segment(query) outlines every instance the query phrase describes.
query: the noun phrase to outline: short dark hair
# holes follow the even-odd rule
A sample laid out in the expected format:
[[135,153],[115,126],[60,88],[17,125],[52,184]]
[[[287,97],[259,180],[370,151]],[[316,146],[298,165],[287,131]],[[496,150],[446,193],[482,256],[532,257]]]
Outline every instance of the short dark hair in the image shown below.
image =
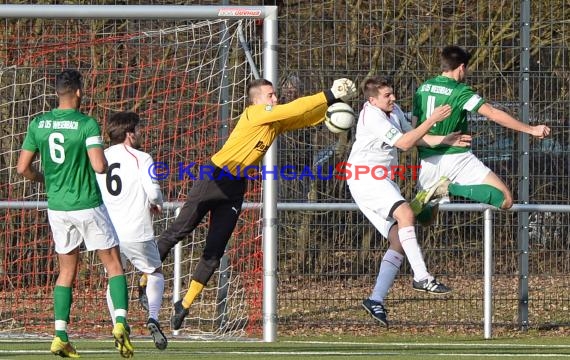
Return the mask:
[[139,115],[133,112],[119,112],[111,116],[107,123],[107,128],[106,130],[112,145],[123,143],[126,138],[127,133],[134,133],[136,127],[139,123],[140,119]]
[[260,78],[261,79],[256,79],[249,82],[246,89],[247,95],[249,99],[250,104],[255,94],[253,93],[262,86],[273,86],[272,82],[266,79]]
[[362,86],[362,91],[365,98],[367,99],[371,97],[376,97],[378,94],[380,89],[387,87],[393,87],[392,83],[389,79],[377,77],[370,77],[365,80]]
[[63,96],[68,95],[74,93],[82,88],[82,76],[80,72],[76,70],[71,69],[67,69],[62,72],[56,76],[56,92],[58,96]]
[[441,62],[441,70],[444,72],[448,71],[452,71],[458,68],[462,63],[467,67],[470,60],[471,56],[468,52],[459,46],[451,45],[452,46],[447,46],[442,49],[440,58]]

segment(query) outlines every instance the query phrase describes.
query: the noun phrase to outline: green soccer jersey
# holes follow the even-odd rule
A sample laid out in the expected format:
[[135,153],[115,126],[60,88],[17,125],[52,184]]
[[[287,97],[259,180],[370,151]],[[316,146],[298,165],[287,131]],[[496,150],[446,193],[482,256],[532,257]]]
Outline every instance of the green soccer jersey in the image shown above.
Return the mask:
[[[438,76],[424,82],[418,89],[415,94],[413,101],[413,115],[418,118],[417,126],[426,120],[432,113],[436,107],[443,105],[448,104],[452,107],[452,111],[449,117],[433,126],[428,133],[431,135],[447,135],[453,132],[460,131],[465,134],[468,130],[467,113],[476,111],[486,102],[467,85],[445,76]],[[459,153],[469,151],[469,148],[461,147],[454,147],[446,145],[440,145],[433,147],[418,147],[420,158],[426,158],[430,156],[437,155]]]
[[96,120],[74,109],[55,109],[36,118],[30,123],[22,148],[29,151],[40,153],[47,193],[49,209],[67,211],[79,210],[93,208],[102,204],[102,197],[96,181],[95,173],[90,163],[87,150],[94,147],[103,147],[100,130]]

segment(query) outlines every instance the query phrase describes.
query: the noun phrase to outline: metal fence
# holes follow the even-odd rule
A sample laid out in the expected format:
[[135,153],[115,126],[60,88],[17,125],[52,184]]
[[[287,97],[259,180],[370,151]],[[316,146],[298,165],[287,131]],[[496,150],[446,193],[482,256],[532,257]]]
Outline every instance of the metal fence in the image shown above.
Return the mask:
[[[284,2],[280,10],[280,39],[283,51],[281,92],[284,98],[324,88],[336,76],[346,76],[361,80],[371,74],[391,77],[395,84],[395,93],[404,109],[410,110],[412,94],[419,83],[439,72],[438,50],[449,43],[463,46],[474,55],[468,81],[489,102],[528,123],[547,123],[552,129],[552,138],[542,141],[533,140],[478,117],[471,117],[474,153],[510,185],[517,204],[568,204],[570,196],[568,178],[570,165],[568,124],[570,112],[569,24],[565,20],[570,13],[570,6],[562,1],[548,1],[540,4],[528,1],[500,2],[427,1],[421,4],[411,1],[376,2],[370,1]],[[293,311],[280,311],[281,323],[293,327],[308,323],[350,326],[369,322],[359,309],[360,300],[370,293],[386,243],[358,212],[330,211],[311,212],[299,210],[281,213],[281,273],[280,306]],[[493,224],[493,323],[497,325],[541,328],[570,324],[566,311],[570,298],[564,288],[568,285],[570,222],[568,213],[555,213],[545,208],[536,211],[496,212]],[[436,227],[418,232],[428,263],[428,267],[456,290],[449,298],[437,299],[411,294],[411,274],[405,269],[394,287],[387,304],[394,325],[481,326],[483,319],[483,213],[441,212]],[[285,163],[333,164],[347,159],[352,137],[331,135],[325,129],[299,132],[282,139],[280,158]],[[281,200],[314,203],[352,201],[344,183],[306,181],[281,184]],[[401,156],[401,163],[417,163],[416,155],[412,152]],[[413,195],[413,181],[403,183],[407,199]],[[362,100],[353,103],[358,110]],[[295,309],[304,309],[300,316]]]

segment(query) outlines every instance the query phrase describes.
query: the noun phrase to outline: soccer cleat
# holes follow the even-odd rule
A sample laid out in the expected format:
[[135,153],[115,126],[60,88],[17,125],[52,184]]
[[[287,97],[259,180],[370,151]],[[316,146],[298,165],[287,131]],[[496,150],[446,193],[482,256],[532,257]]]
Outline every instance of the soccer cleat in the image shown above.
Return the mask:
[[419,224],[424,227],[430,226],[434,221],[437,216],[439,209],[439,201],[435,200],[426,204],[420,212],[416,215],[416,219]]
[[449,196],[449,192],[448,188],[451,181],[446,176],[442,176],[435,185],[430,188],[427,193],[424,202],[425,203],[429,202],[431,199],[436,198],[448,197]]
[[133,357],[134,353],[134,349],[131,343],[129,338],[130,330],[127,325],[120,323],[116,323],[113,329],[112,333],[115,339],[115,347],[119,350],[120,354],[123,358],[129,358]]
[[153,339],[156,348],[160,350],[162,350],[166,349],[168,341],[161,329],[158,321],[152,318],[149,318],[146,325],[148,330],[149,330]]
[[362,302],[362,306],[372,317],[383,325],[388,327],[387,315],[387,311],[382,303],[367,298]]
[[183,307],[181,299],[174,304],[174,313],[171,318],[171,326],[173,330],[177,330],[180,329],[185,318],[189,313],[189,310]]
[[74,346],[69,342],[65,342],[60,339],[60,337],[55,336],[51,344],[50,350],[54,355],[66,358],[80,358],[80,356],[77,352]]
[[411,207],[415,216],[421,213],[425,205],[435,198],[439,198],[448,197],[449,195],[448,187],[450,183],[450,181],[446,176],[442,176],[435,185],[430,188],[426,190],[422,190],[416,194],[415,198],[409,203]]
[[146,294],[147,284],[147,276],[148,275],[144,274],[140,277],[138,287],[138,296],[139,302],[141,306],[145,311],[149,310],[148,298]]
[[413,281],[413,289],[419,291],[424,291],[432,294],[441,295],[451,292],[451,289],[445,285],[439,282],[434,278],[432,280],[426,279],[422,281]]

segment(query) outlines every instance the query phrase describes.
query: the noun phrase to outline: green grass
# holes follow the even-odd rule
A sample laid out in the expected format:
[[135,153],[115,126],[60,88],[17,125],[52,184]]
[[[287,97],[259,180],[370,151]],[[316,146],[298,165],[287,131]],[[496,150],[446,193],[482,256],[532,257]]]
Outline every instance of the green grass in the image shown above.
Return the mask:
[[[167,350],[163,351],[156,350],[150,340],[140,338],[132,339],[135,346],[135,359],[142,360],[171,359],[175,360],[214,359],[232,360],[251,359],[269,359],[273,360],[292,359],[314,360],[312,359],[376,359],[380,358],[395,359],[504,359],[508,358],[525,359],[547,358],[552,359],[570,358],[570,342],[564,337],[548,337],[530,334],[516,338],[507,337],[485,340],[476,336],[444,336],[383,334],[375,337],[334,336],[307,338],[280,337],[276,343],[267,343],[259,341],[208,341],[192,339],[171,339]],[[49,353],[50,340],[5,339],[0,341],[0,360],[7,359],[57,359]],[[105,341],[97,340],[74,341],[82,359],[120,359],[110,339]]]

